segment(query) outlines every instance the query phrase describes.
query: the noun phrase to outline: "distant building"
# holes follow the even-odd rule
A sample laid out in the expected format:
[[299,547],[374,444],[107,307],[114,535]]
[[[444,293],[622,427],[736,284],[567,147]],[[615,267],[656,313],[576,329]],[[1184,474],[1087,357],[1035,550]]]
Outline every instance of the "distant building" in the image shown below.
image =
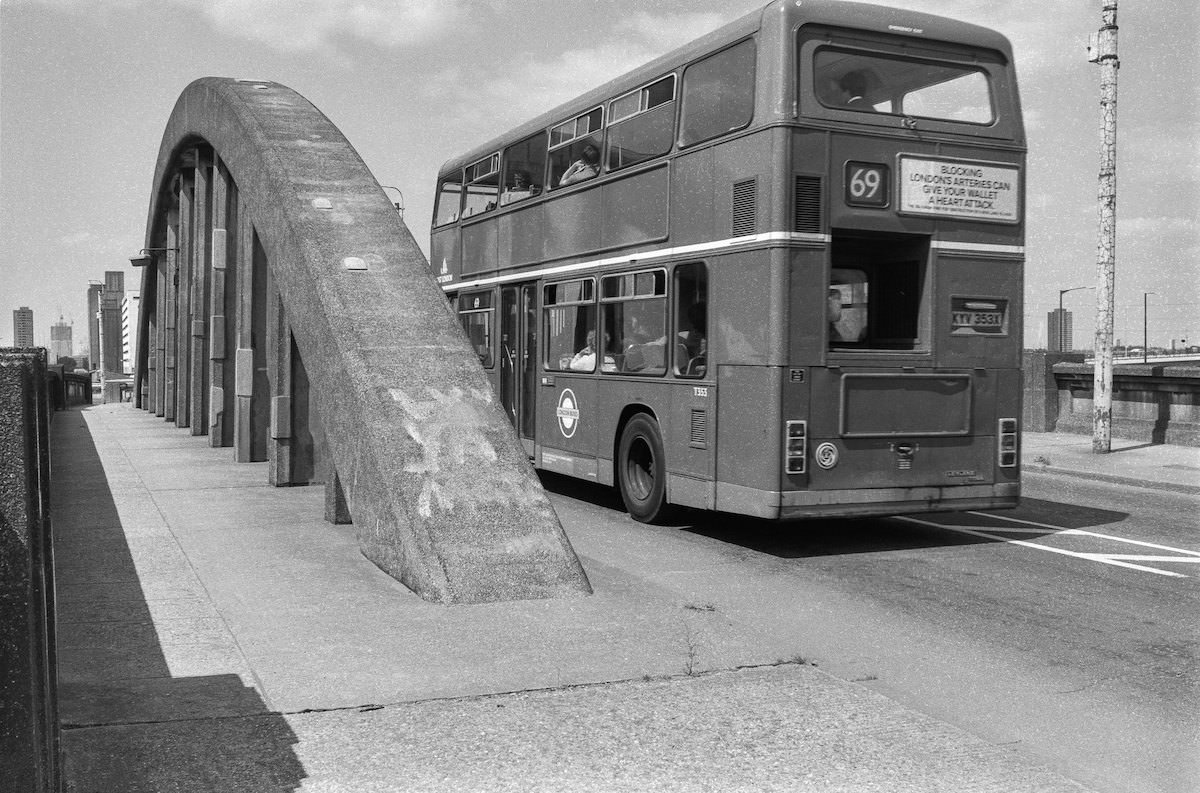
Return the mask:
[[71,358],[73,354],[73,326],[65,322],[60,314],[59,322],[50,327],[50,363],[56,363],[62,358]]
[[1056,309],[1048,313],[1047,319],[1048,327],[1048,341],[1047,350],[1052,351],[1070,351],[1074,350],[1073,339],[1073,319],[1072,314],[1069,310],[1061,309]]
[[125,373],[133,373],[136,367],[137,351],[137,328],[140,300],[140,291],[130,291],[125,293],[121,306],[122,338],[122,360]]
[[89,345],[87,357],[90,363],[90,369],[98,369],[100,360],[100,323],[99,325],[101,294],[105,286],[98,282],[90,282],[88,288],[87,300],[88,322],[88,339]]
[[13,327],[14,347],[34,347],[34,321],[32,309],[23,306],[13,311]]
[[100,296],[100,306],[98,314],[99,338],[99,364],[96,368],[102,373],[102,378],[109,374],[123,374],[121,306],[124,299],[124,273],[120,271],[106,271],[104,284]]

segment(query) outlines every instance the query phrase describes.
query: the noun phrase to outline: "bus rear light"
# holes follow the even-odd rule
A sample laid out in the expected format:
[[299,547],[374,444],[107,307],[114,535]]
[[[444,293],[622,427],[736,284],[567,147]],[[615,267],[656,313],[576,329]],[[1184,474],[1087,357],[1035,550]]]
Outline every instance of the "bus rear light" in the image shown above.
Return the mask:
[[785,466],[787,474],[804,474],[806,470],[807,442],[807,421],[787,421],[785,432]]
[[1018,459],[1018,441],[1017,434],[1018,426],[1016,418],[1003,418],[999,420],[997,437],[998,445],[999,467],[1008,468],[1016,467]]

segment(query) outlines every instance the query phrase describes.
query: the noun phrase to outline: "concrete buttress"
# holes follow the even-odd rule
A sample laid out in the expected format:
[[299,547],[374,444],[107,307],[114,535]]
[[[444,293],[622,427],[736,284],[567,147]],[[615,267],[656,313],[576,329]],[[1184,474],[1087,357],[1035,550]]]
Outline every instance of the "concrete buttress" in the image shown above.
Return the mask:
[[[298,454],[325,454],[326,479],[339,483],[364,555],[428,601],[468,603],[575,595],[591,591],[585,574],[505,414],[411,234],[356,151],[328,118],[295,91],[273,82],[203,77],[184,89],[167,124],[156,166],[145,247],[163,251],[143,277],[142,334],[154,333],[153,310],[172,301],[208,332],[227,315],[241,317],[223,342],[203,347],[236,381],[212,380],[231,390],[228,402],[191,414],[206,426],[190,428],[193,434],[207,433],[211,413],[215,430],[231,425],[239,459],[261,459],[247,433],[257,431],[264,444],[276,443],[271,465],[289,466]],[[222,289],[264,292],[231,296],[226,305],[189,305],[183,280],[170,278],[175,269],[199,275],[215,261]],[[189,171],[203,166],[223,176],[216,218],[173,224],[172,217],[208,199],[180,201],[181,190],[213,190],[210,179],[194,178]],[[212,254],[212,245],[170,244],[180,229],[229,247]],[[179,392],[209,396],[209,382],[192,382]],[[269,406],[269,434],[250,403]],[[175,366],[175,378],[198,378],[198,370]],[[139,391],[146,383],[147,352],[139,363]],[[192,302],[208,299],[193,278]],[[303,445],[294,436],[303,431],[320,439]],[[155,288],[174,290],[164,301],[154,298]],[[265,259],[264,277],[250,272]],[[286,469],[279,483],[295,483]],[[268,318],[251,328],[256,312]]]

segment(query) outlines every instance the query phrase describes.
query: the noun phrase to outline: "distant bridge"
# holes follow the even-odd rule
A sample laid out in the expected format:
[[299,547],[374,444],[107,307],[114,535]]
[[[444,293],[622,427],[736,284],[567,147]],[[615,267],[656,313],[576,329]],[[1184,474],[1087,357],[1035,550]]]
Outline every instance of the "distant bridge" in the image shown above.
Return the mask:
[[324,115],[296,92],[270,81],[203,78],[183,91],[166,127],[157,162],[148,216],[135,392],[137,406],[226,448],[240,461],[269,461],[268,482],[278,486],[324,482],[328,520],[354,523],[363,554],[427,600],[458,603],[590,593],[586,576],[478,363],[410,233],[353,147]]

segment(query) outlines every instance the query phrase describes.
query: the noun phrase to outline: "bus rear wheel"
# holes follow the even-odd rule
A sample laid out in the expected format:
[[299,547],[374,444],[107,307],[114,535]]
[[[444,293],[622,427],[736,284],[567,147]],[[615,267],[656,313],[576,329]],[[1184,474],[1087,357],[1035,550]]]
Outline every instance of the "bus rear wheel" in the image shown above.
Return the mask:
[[623,430],[618,449],[618,480],[620,492],[627,511],[635,520],[651,524],[665,518],[668,512],[665,496],[665,455],[660,432],[656,421],[643,412],[633,416]]

